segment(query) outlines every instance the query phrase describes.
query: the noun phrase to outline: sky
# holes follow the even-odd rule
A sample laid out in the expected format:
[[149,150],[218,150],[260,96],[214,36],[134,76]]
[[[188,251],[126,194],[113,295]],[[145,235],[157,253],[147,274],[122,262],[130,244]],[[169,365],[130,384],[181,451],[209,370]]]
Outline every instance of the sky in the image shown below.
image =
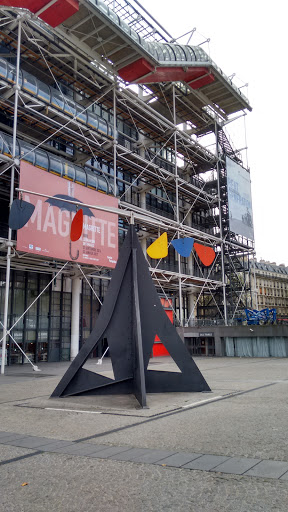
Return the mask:
[[[288,74],[285,51],[287,45],[285,4],[284,0],[260,1],[206,0],[201,2],[193,0],[141,0],[142,4],[173,37],[177,38],[196,26],[197,32],[193,35],[189,44],[197,44],[202,40],[209,38],[211,42],[203,44],[203,48],[227,76],[236,74],[234,82],[238,86],[248,83],[248,87],[242,87],[242,91],[248,98],[253,110],[239,121],[229,125],[229,132],[234,145],[238,149],[248,146],[248,150],[243,153],[245,162],[247,157],[251,175],[252,197],[256,256],[258,261],[262,259],[279,264],[283,263],[288,267],[288,232],[287,221],[288,185],[288,146],[286,122],[287,110],[286,86]],[[187,44],[188,36],[179,42]]]

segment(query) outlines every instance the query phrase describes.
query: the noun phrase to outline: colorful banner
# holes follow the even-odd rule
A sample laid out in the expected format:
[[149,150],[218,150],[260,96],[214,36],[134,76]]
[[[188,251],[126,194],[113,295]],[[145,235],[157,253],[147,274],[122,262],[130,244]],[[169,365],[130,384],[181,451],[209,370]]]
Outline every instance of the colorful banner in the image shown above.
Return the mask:
[[252,209],[251,186],[250,175],[248,171],[226,156],[227,180],[230,231],[243,236],[254,241],[253,216]]
[[23,200],[35,205],[35,210],[27,224],[17,232],[17,250],[63,260],[72,260],[78,263],[89,264],[114,268],[118,258],[118,215],[83,207],[83,230],[81,238],[75,242],[70,241],[70,230],[72,221],[76,213],[76,206],[56,199],[69,199],[96,206],[119,207],[117,198],[95,191],[37,168],[25,162],[21,162],[20,171],[20,188],[29,191],[48,195],[54,197],[51,199],[23,192]]

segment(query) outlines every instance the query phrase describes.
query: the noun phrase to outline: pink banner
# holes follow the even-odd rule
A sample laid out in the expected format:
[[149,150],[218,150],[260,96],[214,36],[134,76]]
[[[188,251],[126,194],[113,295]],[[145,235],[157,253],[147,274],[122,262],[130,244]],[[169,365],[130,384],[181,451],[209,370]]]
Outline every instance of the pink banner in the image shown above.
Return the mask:
[[20,188],[34,192],[53,196],[52,199],[26,193],[23,193],[23,200],[35,205],[34,213],[28,223],[17,232],[17,250],[63,260],[73,260],[79,263],[83,263],[114,268],[118,257],[118,215],[83,207],[84,216],[82,237],[76,242],[70,242],[70,227],[76,212],[76,206],[56,199],[58,197],[77,201],[91,205],[113,207],[118,207],[118,200],[114,197],[95,191],[37,168],[25,162],[21,162],[20,173]]

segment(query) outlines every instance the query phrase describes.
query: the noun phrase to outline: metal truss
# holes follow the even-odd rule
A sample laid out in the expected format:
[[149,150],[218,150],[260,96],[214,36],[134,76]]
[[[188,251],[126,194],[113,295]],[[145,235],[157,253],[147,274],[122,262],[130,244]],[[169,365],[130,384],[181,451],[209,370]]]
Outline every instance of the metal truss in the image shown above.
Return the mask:
[[[3,15],[0,31],[0,39],[30,72],[37,70],[39,78],[48,75],[48,83],[63,82],[82,100],[83,111],[95,104],[100,104],[107,109],[116,127],[116,118],[121,119],[136,129],[139,138],[128,148],[117,141],[115,135],[112,140],[63,113],[20,89],[17,93],[18,98],[16,106],[16,89],[0,81],[0,109],[18,117],[18,133],[26,132],[27,139],[32,137],[39,147],[48,148],[47,142],[59,135],[63,141],[75,147],[73,155],[65,154],[67,160],[82,162],[101,156],[105,161],[131,175],[130,189],[134,199],[128,202],[123,195],[118,204],[124,218],[134,215],[138,230],[145,238],[155,239],[161,231],[167,231],[170,237],[190,236],[215,248],[217,256],[212,270],[205,271],[196,257],[191,262],[189,274],[182,271],[183,263],[179,257],[177,271],[161,268],[161,264],[150,268],[155,284],[169,294],[176,294],[180,313],[179,322],[183,325],[189,318],[184,318],[182,296],[192,289],[199,291],[197,301],[199,316],[207,317],[210,301],[213,306],[213,313],[227,321],[227,316],[234,318],[248,291],[239,276],[238,283],[232,281],[232,275],[241,275],[236,258],[249,259],[254,244],[231,234],[227,223],[228,203],[225,188],[225,160],[219,151],[215,154],[199,143],[199,135],[216,133],[227,118],[207,96],[181,83],[151,85],[138,93],[128,87],[117,76],[117,67],[133,60],[137,48],[93,9],[92,3],[82,2],[81,8],[82,17],[76,22],[72,20],[53,30],[47,30],[46,26],[25,13],[17,19],[18,10],[2,9]],[[160,25],[155,25],[152,18],[147,21],[137,1],[113,0],[105,2],[143,37],[155,41],[168,41],[169,36]],[[175,195],[171,201],[175,219],[144,209],[138,199],[156,188]],[[9,261],[14,268],[51,272],[51,263],[35,256],[17,254],[11,238]],[[168,170],[157,162],[157,153],[149,158],[149,150],[152,144],[157,144],[158,152],[168,148],[174,154],[174,170]],[[8,173],[9,157],[0,154],[0,172]],[[88,266],[81,266],[82,273],[95,276],[95,270]],[[17,46],[17,34],[20,23],[25,35]],[[67,265],[66,276],[76,271],[72,265]],[[99,267],[96,276],[101,272],[108,279],[110,273]],[[211,172],[216,173],[215,183],[207,178]],[[11,155],[11,165],[15,164],[15,156]],[[121,54],[116,58],[116,45]],[[85,33],[84,26],[90,29]]]

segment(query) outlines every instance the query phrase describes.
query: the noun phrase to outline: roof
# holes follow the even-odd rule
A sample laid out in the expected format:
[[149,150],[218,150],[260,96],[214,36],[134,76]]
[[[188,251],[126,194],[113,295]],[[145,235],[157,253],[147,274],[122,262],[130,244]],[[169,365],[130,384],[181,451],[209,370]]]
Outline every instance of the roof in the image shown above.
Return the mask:
[[255,269],[260,270],[267,272],[272,272],[280,274],[288,275],[288,267],[286,267],[282,265],[277,266],[279,265],[272,264],[269,262],[259,262],[255,261]]
[[[64,6],[57,19],[57,27],[51,28],[56,23],[54,19],[55,6],[47,3],[45,16],[45,8],[41,7],[39,17],[50,24],[49,31],[72,46],[76,53],[81,52],[91,62],[106,68],[107,73],[116,74],[126,82],[147,84],[150,90],[154,109],[170,120],[173,107],[173,86],[177,88],[176,102],[177,124],[190,122],[192,132],[199,135],[213,131],[216,122],[228,121],[229,116],[246,109],[251,110],[249,101],[200,46],[178,44],[167,37],[167,33],[136,0],[83,0],[78,4],[77,0],[73,0],[73,9],[71,10],[71,0],[58,0]],[[35,12],[37,2],[43,4],[43,0],[2,0],[2,5],[6,3],[8,9],[15,9],[10,5],[25,7]],[[62,11],[67,9],[66,20]],[[31,20],[35,27],[35,15]]]
[[[110,63],[119,71],[143,57],[154,68],[179,66],[184,72],[196,66],[206,68],[206,72],[212,73],[214,81],[200,87],[202,96],[202,107],[212,103],[216,105],[224,116],[245,109],[252,110],[247,99],[242,93],[223,72],[210,58],[200,46],[183,45],[152,40],[152,34],[143,37],[132,27],[139,14],[127,22],[101,0],[84,0],[79,7],[79,11],[64,22],[63,26],[69,29],[70,35],[82,33],[82,40],[93,49],[97,49],[105,60]],[[153,83],[153,76],[150,80],[148,75],[145,83]],[[174,77],[170,80],[168,73],[165,81],[174,81]]]

